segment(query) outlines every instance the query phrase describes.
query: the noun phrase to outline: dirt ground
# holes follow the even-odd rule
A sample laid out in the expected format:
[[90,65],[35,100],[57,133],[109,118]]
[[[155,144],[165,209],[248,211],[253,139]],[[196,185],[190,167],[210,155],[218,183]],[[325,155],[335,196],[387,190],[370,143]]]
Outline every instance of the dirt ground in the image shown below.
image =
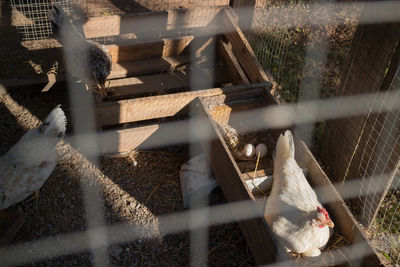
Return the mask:
[[[139,151],[127,157],[121,158],[101,157],[96,167],[79,152],[79,148],[64,142],[59,148],[61,156],[55,169],[40,191],[37,207],[34,201],[19,203],[16,208],[27,212],[28,218],[14,240],[13,244],[82,231],[87,228],[81,185],[82,179],[89,179],[88,174],[100,184],[101,194],[104,199],[105,221],[108,226],[123,222],[141,225],[151,230],[157,230],[157,216],[184,211],[180,188],[179,175],[180,168],[189,158],[189,146],[182,146],[146,151]],[[60,103],[68,118],[67,135],[73,132],[67,93],[60,88],[46,93],[36,93],[13,90],[0,96],[1,155],[5,153],[27,130],[35,127],[44,119],[54,106]],[[127,266],[146,266],[150,265],[183,266],[189,264],[190,256],[189,232],[184,232],[179,234],[112,245],[108,251],[112,265]],[[209,228],[209,265],[254,265],[254,261],[237,224],[227,224]],[[31,264],[37,266],[84,266],[91,265],[91,255],[86,252],[47,260],[39,263]],[[221,190],[216,190],[211,197],[211,204],[225,203]]]

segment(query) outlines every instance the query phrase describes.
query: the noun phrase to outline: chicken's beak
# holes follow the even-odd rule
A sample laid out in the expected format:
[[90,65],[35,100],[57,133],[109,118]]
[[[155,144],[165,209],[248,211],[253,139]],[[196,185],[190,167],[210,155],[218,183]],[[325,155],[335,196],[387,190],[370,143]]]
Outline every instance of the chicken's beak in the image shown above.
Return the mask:
[[325,225],[331,228],[334,228],[334,222],[333,224],[332,220],[328,220]]
[[111,82],[112,81],[108,81],[108,83],[106,86],[106,82],[105,82],[101,84],[99,84],[99,86],[103,92],[107,95],[110,95],[111,93],[109,90]]
[[107,89],[105,85],[105,83],[103,84],[99,84],[99,88],[102,90],[106,90]]

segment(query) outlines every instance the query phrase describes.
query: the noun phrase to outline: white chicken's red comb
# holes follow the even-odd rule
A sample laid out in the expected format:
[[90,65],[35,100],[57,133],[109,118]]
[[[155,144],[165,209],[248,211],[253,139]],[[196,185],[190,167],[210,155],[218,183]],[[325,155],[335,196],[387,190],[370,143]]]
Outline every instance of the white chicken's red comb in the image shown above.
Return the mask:
[[323,213],[325,215],[326,219],[330,219],[329,215],[325,208],[321,207],[317,207],[317,211]]

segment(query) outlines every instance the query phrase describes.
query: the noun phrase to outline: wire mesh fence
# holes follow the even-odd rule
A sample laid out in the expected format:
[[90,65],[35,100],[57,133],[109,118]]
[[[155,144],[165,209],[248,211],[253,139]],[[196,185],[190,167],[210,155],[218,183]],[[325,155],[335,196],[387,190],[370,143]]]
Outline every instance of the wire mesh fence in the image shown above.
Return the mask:
[[[379,173],[385,170],[388,174],[380,179],[362,183],[361,190],[365,190],[370,193],[366,196],[360,195],[360,197],[363,201],[362,220],[370,224],[373,235],[373,239],[376,240],[378,248],[385,253],[385,257],[389,258],[393,262],[400,262],[400,258],[398,252],[400,244],[400,237],[399,233],[400,227],[399,219],[400,211],[399,191],[400,181],[400,154],[399,149],[400,135],[399,131],[400,127],[400,113],[391,111],[376,117],[372,129],[368,134],[368,144],[364,149],[361,162],[359,168],[363,178],[368,173]],[[398,67],[393,78],[388,92],[400,90],[400,67]],[[378,188],[384,188],[384,192],[376,192]],[[375,152],[367,155],[366,151],[367,149]],[[387,104],[385,101],[382,106]]]
[[[131,158],[124,160],[99,157],[101,153],[96,144],[112,143],[109,134],[94,131],[93,102],[85,102],[85,92],[69,76],[69,92],[73,133],[65,139],[69,165],[77,164],[74,177],[78,180],[84,226],[63,231],[59,236],[41,236],[40,240],[19,238],[20,243],[0,249],[0,256],[5,264],[13,265],[36,262],[57,263],[57,260],[71,262],[59,257],[84,253],[90,254],[85,259],[97,266],[106,266],[117,263],[128,265],[151,264],[158,260],[163,263],[174,264],[166,254],[185,257],[181,262],[204,265],[210,262],[218,264],[254,263],[246,246],[236,251],[231,244],[232,231],[221,238],[230,240],[216,242],[206,229],[229,223],[263,217],[264,213],[254,201],[210,205],[205,202],[201,207],[187,211],[175,206],[169,210],[163,206],[167,196],[179,198],[169,191],[180,192],[176,179],[176,171],[180,163],[173,154],[168,156],[172,166],[168,166],[164,153],[155,157],[146,157],[138,163]],[[334,186],[345,200],[360,198],[363,204],[359,212],[369,220],[377,214],[377,219],[371,229],[379,229],[373,237],[386,258],[398,263],[398,248],[399,180],[392,168],[386,168],[388,163],[399,169],[399,153],[395,148],[399,141],[399,68],[395,71],[387,91],[365,89],[366,83],[380,85],[392,68],[387,67],[391,61],[387,60],[375,68],[388,68],[388,72],[379,70],[379,81],[356,84],[362,94],[354,95],[347,91],[338,98],[331,97],[335,91],[332,87],[341,85],[335,82],[342,73],[335,70],[342,68],[355,31],[354,22],[360,7],[355,7],[355,14],[349,17],[350,25],[344,26],[339,23],[324,33],[318,31],[327,26],[316,19],[298,24],[305,7],[286,6],[287,10],[300,13],[295,21],[288,22],[288,17],[276,15],[277,9],[270,10],[258,2],[254,17],[253,32],[249,34],[249,39],[260,62],[274,77],[280,87],[277,92],[283,99],[298,103],[262,108],[237,114],[240,121],[252,121],[249,130],[259,130],[263,128],[278,129],[282,127],[312,125],[326,121],[369,116],[371,128],[364,140],[358,129],[349,124],[354,136],[364,142],[357,167],[358,175],[344,180],[333,180]],[[166,122],[162,128],[167,134],[146,143],[147,148],[188,143],[198,134],[200,122],[192,118],[180,121]],[[198,5],[193,2],[170,2],[136,1],[147,10],[160,10],[185,6]],[[344,244],[348,261],[356,261],[366,256],[371,252],[366,244]],[[86,1],[86,12],[91,15],[113,13],[100,2]],[[2,100],[7,110],[21,109],[16,94]],[[323,199],[323,205],[335,200],[334,195],[326,195],[326,187],[321,185],[313,188]],[[347,34],[342,42],[330,43],[331,36],[337,36],[339,27],[344,27]],[[279,27],[280,20],[272,21],[270,27],[260,20],[263,16],[280,18],[290,26]],[[65,51],[67,70],[75,67],[70,58],[76,56]],[[327,76],[328,82],[319,77],[331,63],[334,70]],[[314,40],[321,40],[325,50],[316,55]],[[191,232],[189,236],[168,242],[168,236]],[[167,169],[154,184],[155,169]],[[334,247],[324,253],[338,256],[343,251]],[[214,254],[215,250],[228,255],[223,263]],[[386,59],[392,59],[395,43],[387,49]],[[302,137],[310,140],[316,136],[312,129]],[[191,77],[190,83],[202,82],[203,76]],[[344,151],[347,141],[343,139],[340,147],[337,142],[333,144]],[[205,1],[198,4],[219,5],[220,1]],[[105,167],[104,162],[117,166],[110,171]],[[191,145],[189,157],[196,154],[196,148]],[[330,156],[340,157],[344,152],[331,152]],[[152,202],[158,193],[162,201]],[[211,138],[205,132],[201,132],[203,139]],[[320,16],[335,17],[335,13],[328,13]],[[80,165],[76,163],[77,157],[86,164]],[[68,199],[61,198],[57,201],[70,203]],[[166,242],[168,246],[156,245],[157,242]],[[139,199],[141,190],[148,193]],[[14,0],[12,4],[16,9],[19,2]],[[280,266],[293,262],[287,259]],[[354,73],[364,78],[370,72],[366,74]],[[187,128],[191,129],[191,134],[186,136]],[[23,124],[23,120],[17,117],[18,123]],[[388,18],[387,14],[381,13],[381,17]],[[184,36],[196,33],[191,30]],[[115,215],[110,223],[110,213]],[[62,177],[61,173],[69,170],[56,171]],[[346,150],[355,150],[351,145]],[[222,30],[215,34],[225,34]],[[317,61],[324,64],[313,65]],[[132,188],[132,183],[140,189]],[[125,132],[123,127],[118,133]],[[237,261],[230,262],[229,257]],[[212,79],[206,84],[213,84]],[[175,176],[168,173],[175,171]]]
[[[12,15],[12,25],[15,26],[18,31],[22,36],[22,40],[26,41],[39,40],[48,38],[52,35],[52,31],[50,23],[47,16],[48,12],[52,7],[52,1],[48,0],[47,1],[35,0],[11,0],[10,3]],[[71,13],[72,7],[71,2],[67,0],[54,1],[58,3],[65,9],[67,13]]]
[[[380,172],[393,173],[386,179],[382,179],[376,183],[391,184],[390,180],[388,183],[387,179],[391,180],[396,174],[398,169],[398,162],[400,155],[397,148],[399,140],[399,112],[391,112],[387,114],[383,114],[375,119],[372,129],[368,134],[367,143],[363,150],[361,161],[359,168],[361,173],[361,177],[365,177],[369,173],[375,174]],[[368,222],[372,221],[382,203],[382,196],[373,193],[363,201],[364,205],[362,213],[363,221]],[[380,186],[374,184],[362,184],[370,191],[372,191]],[[398,84],[398,76],[396,76],[389,90],[399,90],[399,87],[395,88],[396,84]],[[368,153],[367,150],[375,151],[372,153]],[[382,103],[384,106],[386,103]]]
[[250,37],[250,41],[258,58],[262,64],[265,69],[270,71],[273,76],[279,84],[285,83],[284,78],[290,75],[294,75],[295,74],[285,72],[283,68],[285,67],[285,61],[287,53],[288,45],[286,41],[289,37],[287,32],[278,29],[274,31],[272,30],[267,30],[263,32],[254,30],[253,31]]
[[[313,125],[307,125],[308,135],[314,135],[302,139],[314,139],[310,144],[321,141],[319,152],[330,172],[331,178],[337,181],[380,174],[382,178],[362,183],[359,199],[353,207],[353,211],[368,228],[374,221],[382,222],[382,218],[375,219],[376,215],[388,210],[384,200],[385,192],[382,188],[390,188],[392,181],[397,174],[398,162],[400,156],[398,151],[399,141],[397,113],[384,114],[380,111],[378,115],[371,114],[364,117],[347,117],[334,122],[318,123],[313,131]],[[310,77],[315,81],[321,79],[320,83],[312,86],[319,97],[329,97],[333,95],[351,95],[374,91],[385,86],[383,80],[388,70],[389,58],[396,63],[399,56],[393,51],[399,40],[399,33],[396,25],[389,29],[375,25],[375,33],[366,33],[368,27],[362,23],[366,18],[367,11],[363,10],[362,5],[350,5],[346,16],[339,11],[332,14],[330,22],[323,27],[323,34],[316,38],[320,41],[324,38],[328,38],[327,52],[327,64],[320,65],[314,60],[325,61],[315,56],[317,47],[313,48],[313,68],[322,70],[321,75]],[[312,40],[316,33],[321,32],[321,28],[304,24],[304,19],[293,19],[291,24],[285,24],[286,20],[279,17],[280,23],[271,23],[271,17],[266,16],[267,11],[285,8],[288,3],[284,1],[257,1],[253,24],[253,34],[249,37],[256,53],[263,66],[271,73],[278,83],[278,97],[288,101],[300,101],[306,85],[310,87],[310,80],[307,80],[306,60],[310,58],[305,52],[305,46],[312,47]],[[397,262],[398,254],[392,252],[398,250],[398,241],[386,242],[385,256]],[[398,215],[398,202],[393,203],[393,189],[386,198],[392,200],[389,210]],[[301,4],[293,7],[299,18],[303,8],[313,13],[305,1]],[[361,52],[362,48],[375,43],[381,47],[373,50],[381,56],[374,57],[371,49],[367,48],[368,52]],[[398,227],[388,222],[381,229],[396,231]],[[396,77],[388,75],[387,80],[393,79],[392,83],[397,84]],[[349,68],[342,71],[332,71],[335,64],[338,69]],[[392,86],[383,90],[398,90]],[[299,33],[303,33],[303,40],[298,39]],[[361,21],[360,25],[356,34],[356,25]],[[346,31],[345,38],[340,35]],[[345,22],[337,24],[336,20]],[[279,27],[270,27],[277,24]]]
[[395,175],[391,188],[398,188],[396,189],[390,189],[383,200],[382,204],[379,209],[376,219],[372,224],[371,229],[373,243],[377,248],[377,249],[383,253],[385,257],[393,263],[399,263],[400,261],[398,251],[400,245],[399,240],[399,232],[400,228],[399,221],[400,208],[399,205],[399,194],[400,180],[398,171]]
[[[264,68],[271,73],[278,83],[278,93],[276,97],[292,102],[297,101],[302,81],[306,55],[306,47],[311,44],[312,40],[325,40],[326,51],[328,60],[326,64],[321,64],[322,76],[322,83],[319,87],[321,97],[334,96],[341,70],[350,48],[360,13],[360,6],[355,3],[349,3],[346,9],[331,10],[329,16],[325,16],[324,12],[314,5],[317,1],[259,1],[255,2],[254,17],[249,38],[257,56]],[[317,22],[322,18],[326,18],[324,22]],[[316,20],[310,24],[309,20]],[[316,60],[313,64],[318,64]]]

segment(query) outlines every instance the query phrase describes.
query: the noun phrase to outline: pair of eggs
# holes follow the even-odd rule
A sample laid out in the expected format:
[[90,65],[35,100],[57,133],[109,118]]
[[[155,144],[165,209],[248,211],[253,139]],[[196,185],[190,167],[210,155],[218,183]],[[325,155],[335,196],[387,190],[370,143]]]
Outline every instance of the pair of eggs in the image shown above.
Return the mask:
[[256,147],[252,144],[248,143],[250,144],[246,144],[243,149],[243,154],[244,156],[249,158],[254,156],[255,154],[257,158],[258,156],[258,154],[260,154],[260,158],[262,158],[266,156],[267,152],[267,146],[263,143],[258,144]]

